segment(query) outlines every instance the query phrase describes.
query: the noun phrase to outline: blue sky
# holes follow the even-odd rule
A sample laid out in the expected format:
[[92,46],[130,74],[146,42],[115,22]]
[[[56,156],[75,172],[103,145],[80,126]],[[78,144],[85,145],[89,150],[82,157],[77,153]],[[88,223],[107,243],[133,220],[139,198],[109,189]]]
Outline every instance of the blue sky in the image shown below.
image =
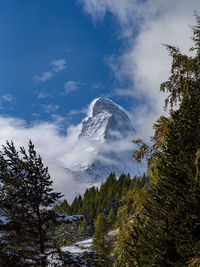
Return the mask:
[[[48,166],[55,183],[55,189],[64,193],[79,192],[78,186],[71,177],[66,177],[63,167],[70,162],[74,164],[81,160],[82,154],[77,143],[77,137],[80,130],[80,122],[88,113],[88,106],[94,98],[101,96],[110,98],[126,110],[136,130],[134,138],[143,138],[146,142],[153,133],[152,125],[160,115],[165,114],[163,110],[165,95],[159,92],[160,83],[168,79],[170,72],[171,59],[162,44],[178,45],[183,53],[187,53],[192,44],[192,32],[190,26],[195,24],[194,9],[200,14],[200,0],[143,0],[8,0],[1,0],[0,5],[0,144],[5,144],[6,140],[13,140],[16,146],[26,146],[30,138],[33,142],[38,152]],[[134,148],[130,140],[126,140],[124,144],[120,144],[120,149]],[[88,160],[93,156],[88,154]]]
[[[0,34],[1,38],[0,47],[0,93],[3,97],[1,100],[1,114],[18,117],[24,119],[29,123],[34,120],[52,120],[52,115],[66,116],[72,110],[80,110],[90,103],[93,98],[103,95],[110,95],[115,85],[115,78],[107,62],[112,54],[119,54],[123,47],[123,40],[119,40],[117,33],[117,23],[110,14],[99,23],[93,23],[88,14],[83,11],[83,5],[75,1],[59,0],[48,0],[44,1],[34,0],[21,0],[13,1],[1,1],[0,6]],[[59,62],[63,64],[59,70],[55,71],[52,63]],[[74,122],[81,119],[74,115],[70,120]],[[113,96],[117,102],[121,100]]]

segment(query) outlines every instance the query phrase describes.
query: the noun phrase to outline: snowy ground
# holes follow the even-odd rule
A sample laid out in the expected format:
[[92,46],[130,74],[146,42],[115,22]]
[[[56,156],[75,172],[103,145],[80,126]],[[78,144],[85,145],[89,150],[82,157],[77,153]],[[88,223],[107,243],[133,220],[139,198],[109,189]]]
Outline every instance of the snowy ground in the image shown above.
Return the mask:
[[84,240],[80,242],[75,243],[74,245],[68,246],[62,248],[63,251],[68,251],[73,254],[77,254],[81,253],[85,251],[89,251],[89,249],[91,246],[92,242],[92,238],[90,239]]
[[[90,251],[90,249],[92,242],[92,238],[90,239],[84,240],[80,242],[78,242],[70,246],[63,247],[62,250],[62,251],[67,252],[67,251],[74,255],[74,257],[75,257],[82,253],[86,251]],[[56,265],[57,266],[62,266],[62,263],[59,259],[58,261],[58,257],[56,254],[52,257],[49,257],[50,264],[49,262],[48,267],[52,267]],[[84,264],[83,266],[85,266]]]

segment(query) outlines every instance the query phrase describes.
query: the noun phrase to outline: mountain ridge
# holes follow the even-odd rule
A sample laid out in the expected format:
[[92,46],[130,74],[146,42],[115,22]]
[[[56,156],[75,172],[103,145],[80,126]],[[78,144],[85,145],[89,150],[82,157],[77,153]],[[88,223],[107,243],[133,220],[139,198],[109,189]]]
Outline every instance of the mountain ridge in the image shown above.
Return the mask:
[[[79,137],[87,136],[88,138],[101,141],[102,142],[107,142],[116,140],[127,135],[127,132],[134,131],[134,130],[131,126],[131,122],[128,116],[122,108],[111,100],[107,98],[100,97],[93,101],[91,105],[93,105],[90,116],[82,121],[83,126]],[[119,132],[120,134],[122,136],[119,136]]]
[[70,173],[70,174],[74,173],[78,180],[83,182],[86,180],[97,181],[104,180],[111,172],[115,172],[116,176],[133,171],[133,161],[131,157],[132,152],[129,147],[135,131],[127,114],[121,107],[108,98],[99,97],[93,100],[90,105],[88,116],[82,120],[82,126],[77,140],[78,144],[82,150],[90,154],[89,160],[84,161],[84,159],[80,162],[75,162],[72,168],[66,166]]

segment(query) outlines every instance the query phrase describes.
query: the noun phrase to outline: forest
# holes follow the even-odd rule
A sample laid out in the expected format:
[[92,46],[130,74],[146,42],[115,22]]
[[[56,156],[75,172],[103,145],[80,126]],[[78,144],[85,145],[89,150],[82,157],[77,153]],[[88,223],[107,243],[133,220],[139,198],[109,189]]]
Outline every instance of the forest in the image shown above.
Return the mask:
[[[43,163],[41,157],[37,154],[31,141],[29,143],[27,152],[22,146],[18,152],[13,142],[7,142],[0,152],[0,266],[101,266],[122,266],[126,267],[139,266],[200,266],[200,17],[196,16],[197,24],[193,28],[193,44],[190,55],[182,54],[178,47],[166,45],[172,59],[171,72],[169,79],[161,84],[160,91],[168,93],[164,108],[169,111],[169,117],[161,116],[154,124],[154,134],[151,138],[150,145],[145,143],[140,139],[132,141],[139,147],[133,151],[133,157],[139,164],[143,159],[147,161],[148,174],[131,178],[129,174],[122,174],[118,179],[113,172],[99,188],[94,187],[87,189],[83,196],[77,196],[70,205],[66,200],[60,201],[62,195],[53,191],[52,181],[47,168]],[[62,251],[61,247],[78,240],[82,240],[93,236],[92,251],[85,254],[80,258],[75,258],[69,253]],[[60,259],[51,264],[51,258],[54,253]]]

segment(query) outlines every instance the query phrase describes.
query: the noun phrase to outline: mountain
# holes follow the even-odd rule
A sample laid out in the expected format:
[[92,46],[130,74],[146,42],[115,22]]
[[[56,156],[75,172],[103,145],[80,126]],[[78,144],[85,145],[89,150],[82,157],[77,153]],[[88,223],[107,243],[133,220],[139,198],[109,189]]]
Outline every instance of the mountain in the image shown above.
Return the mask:
[[70,166],[66,166],[66,168],[70,174],[74,174],[76,178],[81,182],[88,180],[93,182],[100,181],[107,178],[110,172],[115,172],[116,176],[122,173],[134,173],[134,163],[131,157],[132,152],[131,149],[131,140],[134,139],[134,135],[135,131],[127,114],[122,108],[111,100],[107,98],[100,97],[91,102],[88,116],[82,121],[76,145],[82,153],[84,157]]
[[82,122],[82,129],[79,138],[86,137],[90,139],[97,140],[100,142],[110,142],[127,136],[130,132],[134,132],[134,129],[131,127],[131,123],[129,118],[127,115],[119,106],[109,99],[100,97],[100,98],[94,100],[91,106],[91,115]]

